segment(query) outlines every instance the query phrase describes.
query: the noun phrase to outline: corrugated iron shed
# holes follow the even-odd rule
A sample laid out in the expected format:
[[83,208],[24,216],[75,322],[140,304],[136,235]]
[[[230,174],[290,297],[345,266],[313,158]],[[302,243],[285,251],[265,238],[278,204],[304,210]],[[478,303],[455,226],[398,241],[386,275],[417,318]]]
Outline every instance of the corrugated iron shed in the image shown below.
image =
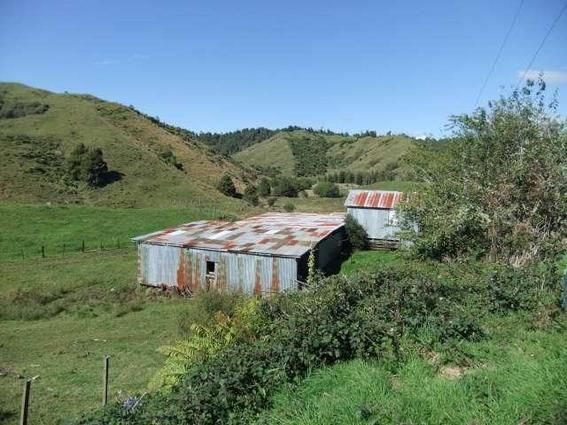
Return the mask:
[[396,191],[372,190],[351,190],[344,204],[347,208],[351,207],[358,208],[370,208],[389,209],[393,209],[398,203],[404,199],[404,193]]
[[326,214],[298,213],[268,213],[233,222],[217,221],[199,221],[185,224],[172,228],[133,238],[135,242],[147,244],[200,249],[224,252],[249,253],[264,255],[299,258],[308,252],[310,248],[333,233],[344,225],[345,214],[341,213]]

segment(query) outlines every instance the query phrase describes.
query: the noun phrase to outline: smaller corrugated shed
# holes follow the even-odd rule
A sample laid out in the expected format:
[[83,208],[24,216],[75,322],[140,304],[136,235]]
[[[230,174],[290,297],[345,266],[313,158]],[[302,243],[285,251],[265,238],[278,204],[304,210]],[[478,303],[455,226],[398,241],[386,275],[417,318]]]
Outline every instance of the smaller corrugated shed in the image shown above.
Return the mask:
[[348,208],[367,208],[390,209],[395,208],[398,203],[404,199],[404,193],[396,191],[372,190],[351,190],[344,204]]

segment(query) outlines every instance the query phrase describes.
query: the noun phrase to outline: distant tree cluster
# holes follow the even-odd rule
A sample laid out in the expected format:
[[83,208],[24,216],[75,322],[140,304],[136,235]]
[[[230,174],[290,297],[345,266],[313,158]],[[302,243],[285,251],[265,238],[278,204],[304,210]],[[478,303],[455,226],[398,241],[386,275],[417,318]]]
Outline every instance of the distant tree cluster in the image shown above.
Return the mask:
[[257,143],[264,141],[276,134],[278,130],[272,130],[262,127],[258,128],[247,128],[225,133],[220,133],[204,132],[196,134],[196,138],[200,141],[206,144],[216,151],[227,155],[231,155]]
[[397,176],[396,170],[398,167],[398,162],[389,162],[383,170],[377,170],[365,172],[363,171],[357,171],[355,172],[347,170],[342,170],[327,174],[321,178],[323,181],[327,181],[333,183],[350,183],[360,185],[366,185],[375,183],[381,181],[385,181],[394,180]]
[[321,175],[326,173],[328,162],[327,157],[328,143],[325,138],[320,136],[314,137],[301,136],[299,137],[291,137],[287,139],[294,159],[294,171],[296,176],[300,177]]
[[93,187],[99,187],[104,186],[107,182],[108,168],[107,164],[103,158],[103,153],[101,149],[97,147],[93,148],[88,148],[81,142],[71,153],[67,161],[67,172],[70,178],[76,181],[82,181]]

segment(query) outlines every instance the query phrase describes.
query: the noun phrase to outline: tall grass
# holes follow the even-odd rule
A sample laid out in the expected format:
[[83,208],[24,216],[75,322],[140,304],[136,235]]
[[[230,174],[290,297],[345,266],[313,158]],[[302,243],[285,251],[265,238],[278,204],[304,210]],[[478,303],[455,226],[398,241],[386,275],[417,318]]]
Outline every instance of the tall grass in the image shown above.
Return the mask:
[[262,414],[257,424],[320,425],[333,423],[356,424],[509,424],[567,424],[567,387],[564,382],[567,371],[567,342],[565,338],[565,319],[558,331],[530,331],[515,321],[499,322],[494,339],[465,344],[462,348],[475,358],[469,368],[456,365],[444,365],[434,360],[435,352],[429,358],[416,356],[398,366],[356,360],[317,371],[300,385],[290,385],[275,396],[273,409]]

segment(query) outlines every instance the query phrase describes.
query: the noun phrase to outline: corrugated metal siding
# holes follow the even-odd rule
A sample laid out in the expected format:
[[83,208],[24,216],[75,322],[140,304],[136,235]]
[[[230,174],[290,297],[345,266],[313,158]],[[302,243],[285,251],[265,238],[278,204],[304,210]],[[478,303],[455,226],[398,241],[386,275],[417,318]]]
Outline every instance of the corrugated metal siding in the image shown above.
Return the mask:
[[355,207],[378,208],[392,209],[401,201],[404,199],[405,195],[401,192],[395,191],[373,190],[350,190],[344,205],[347,207]]
[[177,283],[177,271],[179,267],[180,258],[182,255],[181,249],[175,247],[148,245],[150,244],[138,244],[139,262],[139,266],[138,275],[140,283],[155,286],[159,286],[163,285],[170,286],[175,286]]
[[216,285],[209,289],[240,291],[250,294],[261,294],[293,290],[297,289],[297,260],[293,258],[286,258],[235,253],[218,252],[187,248],[162,246],[140,243],[138,247],[139,253],[139,282],[147,285],[158,286],[176,286],[181,290],[188,290],[193,292],[207,288],[206,269],[206,261],[215,261],[217,274]]
[[347,210],[350,215],[358,221],[367,232],[369,239],[398,240],[398,238],[394,235],[401,230],[399,226],[389,226],[389,218],[390,210],[386,209],[353,208],[348,207]]
[[318,262],[317,265],[319,269],[325,269],[330,263],[334,261],[338,261],[342,247],[344,237],[344,233],[341,229],[331,236],[320,242],[317,248],[317,258]]

